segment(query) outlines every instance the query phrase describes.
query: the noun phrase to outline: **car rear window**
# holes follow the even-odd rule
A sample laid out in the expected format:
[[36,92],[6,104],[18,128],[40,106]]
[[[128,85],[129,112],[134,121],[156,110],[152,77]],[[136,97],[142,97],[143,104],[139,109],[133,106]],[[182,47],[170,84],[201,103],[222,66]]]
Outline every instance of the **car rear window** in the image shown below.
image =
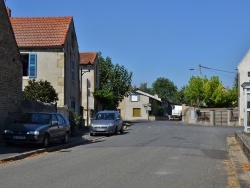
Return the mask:
[[95,117],[93,118],[96,120],[114,120],[115,118],[115,114],[113,113],[97,113]]

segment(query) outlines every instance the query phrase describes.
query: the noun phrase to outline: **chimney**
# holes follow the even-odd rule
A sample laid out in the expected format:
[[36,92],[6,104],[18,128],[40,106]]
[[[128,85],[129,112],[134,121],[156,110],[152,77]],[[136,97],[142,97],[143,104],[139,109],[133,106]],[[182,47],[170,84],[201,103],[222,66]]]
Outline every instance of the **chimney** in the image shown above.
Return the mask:
[[10,8],[6,8],[8,16],[11,17],[11,9]]

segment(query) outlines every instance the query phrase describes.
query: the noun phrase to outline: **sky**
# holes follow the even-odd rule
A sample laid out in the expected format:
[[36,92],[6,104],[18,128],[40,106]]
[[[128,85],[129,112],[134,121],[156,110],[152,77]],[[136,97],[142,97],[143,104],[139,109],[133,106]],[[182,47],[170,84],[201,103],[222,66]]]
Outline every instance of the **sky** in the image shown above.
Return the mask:
[[232,88],[238,65],[244,57],[250,46],[250,13],[249,15],[250,4],[250,0],[140,0],[32,0],[5,0],[6,6],[12,10],[12,17],[36,17],[73,16],[76,33],[80,52],[101,52],[104,58],[110,57],[113,64],[118,64],[125,67],[128,71],[133,73],[132,82],[132,86],[139,86],[143,83],[147,83],[148,88],[160,77],[166,78],[173,82],[179,89],[188,84],[189,79],[193,76],[200,76],[209,78],[217,75],[225,87]]

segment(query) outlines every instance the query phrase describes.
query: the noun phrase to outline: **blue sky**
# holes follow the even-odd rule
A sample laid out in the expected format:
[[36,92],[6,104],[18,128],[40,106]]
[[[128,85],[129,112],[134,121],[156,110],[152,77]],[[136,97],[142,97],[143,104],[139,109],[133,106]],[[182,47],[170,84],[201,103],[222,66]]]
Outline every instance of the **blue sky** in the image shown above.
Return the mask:
[[198,65],[213,69],[201,68],[202,76],[218,76],[225,86],[232,87],[236,71],[236,68],[248,50],[250,45],[250,18],[249,14],[250,0],[187,0],[94,0],[44,0],[40,1],[34,0],[7,0],[5,5],[12,9],[12,17],[32,17],[63,16],[73,16],[77,35],[79,48],[80,52],[102,52],[103,58],[108,56],[112,59],[113,65],[117,63],[124,66],[129,71],[133,72],[133,78],[132,85],[138,86],[142,83],[146,82],[149,88],[155,80],[160,77],[168,78],[180,89],[182,86],[187,85],[190,77],[199,75]]

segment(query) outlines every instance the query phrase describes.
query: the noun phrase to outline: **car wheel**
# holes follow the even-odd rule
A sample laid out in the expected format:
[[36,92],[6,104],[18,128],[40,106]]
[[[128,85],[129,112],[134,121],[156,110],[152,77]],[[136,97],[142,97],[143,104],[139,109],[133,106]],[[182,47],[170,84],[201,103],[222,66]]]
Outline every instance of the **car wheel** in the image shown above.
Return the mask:
[[69,134],[70,133],[66,133],[64,139],[63,138],[62,143],[66,144],[67,142],[68,144]]
[[120,132],[122,135],[124,132],[124,128],[122,124]]
[[47,133],[44,137],[42,145],[44,148],[48,147],[49,143],[49,135]]
[[93,133],[90,133],[90,136],[93,136]]
[[117,135],[119,132],[118,127],[116,126],[114,134]]

